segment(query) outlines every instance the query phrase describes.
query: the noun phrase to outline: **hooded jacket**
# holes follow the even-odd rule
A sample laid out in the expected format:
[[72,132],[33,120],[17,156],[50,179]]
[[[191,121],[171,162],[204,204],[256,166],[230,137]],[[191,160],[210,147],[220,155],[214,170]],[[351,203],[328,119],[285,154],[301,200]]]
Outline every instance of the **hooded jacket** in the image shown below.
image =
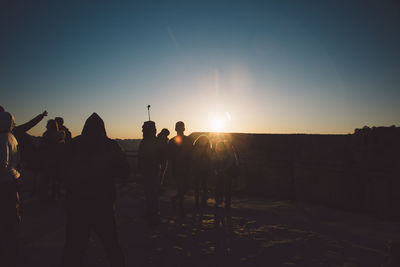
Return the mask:
[[67,202],[72,205],[90,208],[102,207],[104,205],[113,204],[115,200],[115,183],[114,178],[126,178],[129,173],[129,166],[124,153],[116,141],[109,139],[106,134],[103,120],[94,112],[86,121],[81,135],[73,138],[67,148],[67,156],[69,160],[68,166],[69,174],[66,181],[67,193]]
[[14,118],[11,113],[5,112],[0,112],[0,184],[7,182],[11,182],[19,178],[20,174],[16,168],[19,163],[19,156],[18,143],[13,134],[11,133],[13,129],[15,124]]

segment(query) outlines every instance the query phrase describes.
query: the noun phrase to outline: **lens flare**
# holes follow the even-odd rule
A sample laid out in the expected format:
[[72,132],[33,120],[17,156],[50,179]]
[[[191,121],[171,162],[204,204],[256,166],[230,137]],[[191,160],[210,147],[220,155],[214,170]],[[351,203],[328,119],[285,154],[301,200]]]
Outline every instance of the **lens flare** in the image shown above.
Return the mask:
[[211,128],[213,132],[222,132],[224,129],[224,120],[219,118],[213,118],[211,122],[211,127],[213,128]]
[[227,112],[229,111],[225,112],[225,114],[227,118],[228,121],[231,121],[231,116],[229,112]]

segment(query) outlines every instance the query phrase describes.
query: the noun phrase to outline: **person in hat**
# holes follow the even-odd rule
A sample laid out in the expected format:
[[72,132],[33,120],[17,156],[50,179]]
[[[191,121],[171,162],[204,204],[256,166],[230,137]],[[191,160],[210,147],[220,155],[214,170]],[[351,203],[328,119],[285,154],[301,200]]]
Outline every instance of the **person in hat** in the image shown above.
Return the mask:
[[151,226],[158,224],[160,222],[159,213],[159,203],[158,203],[160,183],[162,158],[161,143],[156,137],[156,124],[152,121],[145,121],[142,127],[143,138],[140,142],[138,156],[138,169],[144,180],[144,186],[145,202],[146,212],[145,216],[147,223]]

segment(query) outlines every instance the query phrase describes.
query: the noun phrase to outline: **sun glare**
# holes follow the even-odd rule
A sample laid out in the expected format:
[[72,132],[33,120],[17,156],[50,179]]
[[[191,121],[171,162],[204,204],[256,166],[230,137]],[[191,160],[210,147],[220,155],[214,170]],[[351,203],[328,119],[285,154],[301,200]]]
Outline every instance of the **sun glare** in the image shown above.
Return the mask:
[[224,129],[224,121],[222,119],[218,118],[214,118],[213,120],[212,118],[211,125],[212,129],[210,129],[214,132],[222,132]]

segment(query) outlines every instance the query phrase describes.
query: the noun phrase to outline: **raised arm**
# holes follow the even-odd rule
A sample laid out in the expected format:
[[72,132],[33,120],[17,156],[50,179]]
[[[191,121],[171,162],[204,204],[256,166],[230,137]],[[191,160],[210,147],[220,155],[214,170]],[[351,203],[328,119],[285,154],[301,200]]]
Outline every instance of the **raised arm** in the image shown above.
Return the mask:
[[38,115],[34,118],[28,122],[23,124],[16,127],[15,127],[14,131],[19,133],[26,132],[28,131],[39,123],[44,117],[48,115],[47,111],[44,111],[44,112]]

